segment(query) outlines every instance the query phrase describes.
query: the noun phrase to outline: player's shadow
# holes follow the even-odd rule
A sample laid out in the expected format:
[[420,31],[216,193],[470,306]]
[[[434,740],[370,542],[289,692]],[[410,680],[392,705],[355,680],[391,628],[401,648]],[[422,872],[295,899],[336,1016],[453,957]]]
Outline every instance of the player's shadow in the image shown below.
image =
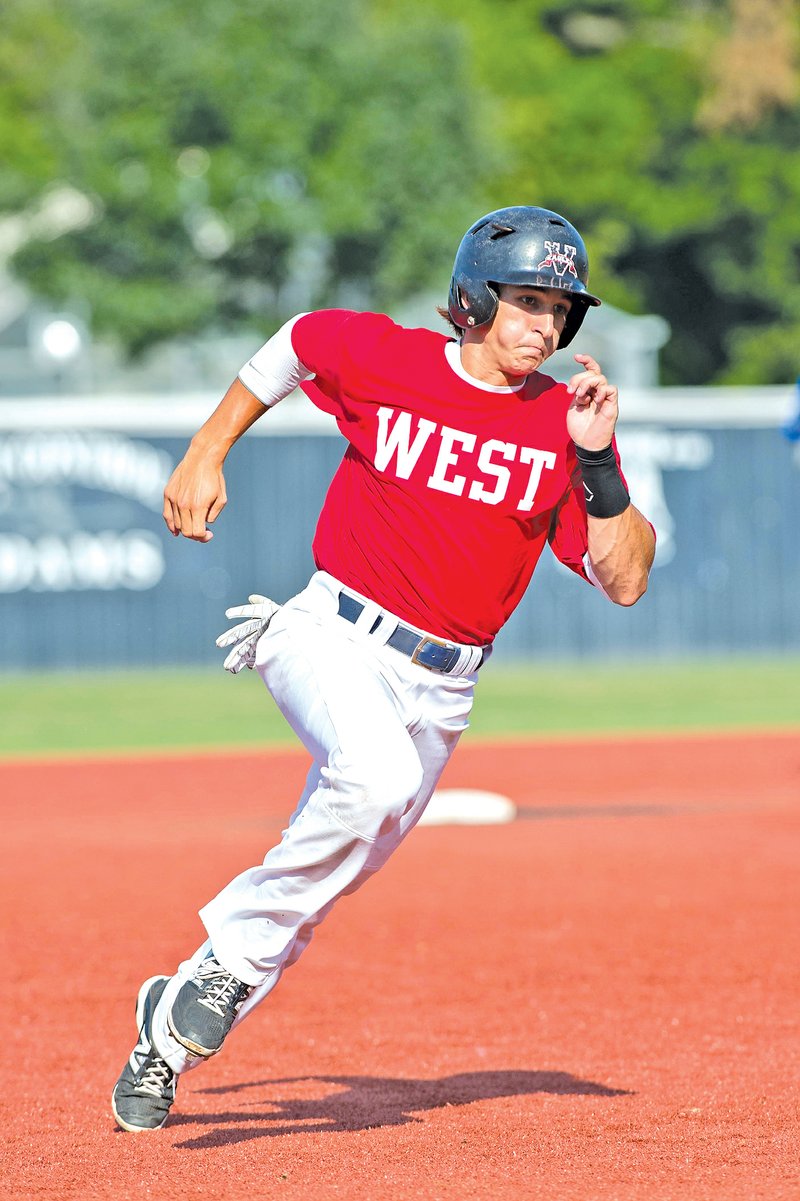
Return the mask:
[[[215,1127],[210,1132],[175,1144],[181,1148],[202,1149],[265,1137],[291,1134],[358,1131],[421,1121],[418,1113],[446,1106],[458,1106],[481,1100],[540,1093],[608,1097],[631,1095],[628,1090],[615,1089],[562,1072],[497,1070],[456,1074],[439,1079],[420,1079],[355,1076],[318,1076],[257,1081],[200,1090],[205,1095],[240,1094],[241,1108],[194,1116],[177,1114],[169,1120],[171,1128],[183,1124]],[[275,1100],[269,1094],[283,1091],[281,1085],[322,1085],[314,1098]],[[258,1090],[252,1101],[244,1097],[251,1090]]]

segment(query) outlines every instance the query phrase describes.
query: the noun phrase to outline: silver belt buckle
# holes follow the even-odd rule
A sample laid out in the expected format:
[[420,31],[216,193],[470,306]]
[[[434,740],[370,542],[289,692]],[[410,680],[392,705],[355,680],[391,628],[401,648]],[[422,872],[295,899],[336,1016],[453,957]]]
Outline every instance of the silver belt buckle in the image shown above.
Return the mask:
[[444,674],[440,668],[430,667],[423,663],[420,663],[418,656],[428,644],[435,645],[447,650],[453,650],[453,644],[446,641],[426,636],[421,638],[417,646],[411,656],[411,662],[423,667],[427,670],[439,671],[440,674]]

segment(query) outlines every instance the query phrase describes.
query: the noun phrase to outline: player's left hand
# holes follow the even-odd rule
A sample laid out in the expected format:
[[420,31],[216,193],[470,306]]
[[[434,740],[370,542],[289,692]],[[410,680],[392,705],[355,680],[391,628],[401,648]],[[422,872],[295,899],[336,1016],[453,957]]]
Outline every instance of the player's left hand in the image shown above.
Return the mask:
[[575,360],[585,368],[571,377],[567,389],[574,396],[567,413],[567,430],[574,443],[588,450],[602,450],[610,445],[618,418],[618,389],[609,383],[596,360],[587,355],[575,355]]
[[245,667],[251,669],[255,666],[256,644],[280,606],[269,598],[256,594],[250,594],[249,604],[226,609],[226,618],[246,617],[246,620],[226,631],[216,639],[216,645],[221,648],[235,644],[223,662],[223,667],[233,674],[237,674]]

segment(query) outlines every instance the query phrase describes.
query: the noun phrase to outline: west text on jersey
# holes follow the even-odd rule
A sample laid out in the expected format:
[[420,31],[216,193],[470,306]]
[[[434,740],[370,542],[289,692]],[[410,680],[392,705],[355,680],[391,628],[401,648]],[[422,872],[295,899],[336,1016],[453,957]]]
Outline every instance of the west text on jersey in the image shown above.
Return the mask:
[[[518,462],[529,467],[523,494],[516,506],[517,511],[528,512],[532,510],[543,472],[554,468],[557,458],[556,452],[523,446],[493,438],[481,443],[476,453],[477,435],[440,424],[425,418],[417,418],[412,431],[412,414],[381,406],[377,411],[378,421],[377,442],[374,461],[377,470],[384,472],[393,464],[393,472],[398,478],[407,480],[411,478],[430,439],[439,439],[439,447],[434,467],[426,481],[426,486],[435,490],[461,496],[487,504],[495,506],[505,499],[513,476],[506,463]],[[464,471],[478,472],[482,478],[457,473],[459,465]]]

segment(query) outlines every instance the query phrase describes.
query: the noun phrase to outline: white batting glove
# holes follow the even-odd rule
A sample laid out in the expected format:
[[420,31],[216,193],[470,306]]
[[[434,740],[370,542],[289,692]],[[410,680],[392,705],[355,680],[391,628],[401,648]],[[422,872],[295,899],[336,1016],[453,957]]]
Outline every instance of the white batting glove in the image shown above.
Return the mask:
[[236,675],[245,667],[252,669],[255,663],[256,644],[280,606],[267,597],[252,593],[249,597],[249,604],[226,609],[226,617],[231,618],[243,617],[247,619],[223,633],[216,640],[216,645],[221,648],[228,647],[235,644],[223,662],[223,668]]

